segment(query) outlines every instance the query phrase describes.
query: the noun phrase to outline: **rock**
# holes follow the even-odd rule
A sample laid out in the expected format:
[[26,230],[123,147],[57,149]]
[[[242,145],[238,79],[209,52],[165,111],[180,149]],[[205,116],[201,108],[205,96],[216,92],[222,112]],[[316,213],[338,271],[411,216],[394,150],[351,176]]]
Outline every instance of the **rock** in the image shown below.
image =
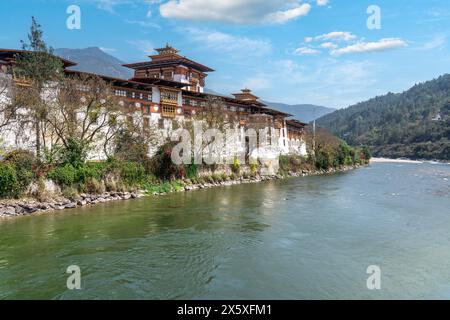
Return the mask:
[[72,209],[77,207],[77,204],[74,202],[70,202],[72,203],[69,203],[65,205],[64,204],[64,208],[68,209]]
[[45,203],[38,204],[38,209],[43,210],[48,210],[50,208],[49,204]]
[[25,210],[25,209],[18,205],[17,205],[13,208],[15,208],[15,213],[18,215],[24,214]]
[[34,204],[25,204],[21,205],[24,210],[25,208],[26,213],[33,213],[37,211],[38,209],[38,205]]
[[79,206],[83,206],[87,205],[87,201],[83,200],[79,200],[78,202],[77,200],[77,205]]
[[7,206],[0,208],[0,216],[12,216],[16,215],[16,211],[14,207],[10,206]]

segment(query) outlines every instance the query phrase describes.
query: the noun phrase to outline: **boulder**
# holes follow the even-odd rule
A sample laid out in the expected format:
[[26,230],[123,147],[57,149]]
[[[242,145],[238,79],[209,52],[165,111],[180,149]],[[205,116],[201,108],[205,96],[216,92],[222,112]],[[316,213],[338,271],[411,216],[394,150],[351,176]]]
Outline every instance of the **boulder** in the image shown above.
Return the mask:
[[10,206],[3,206],[5,207],[0,207],[0,216],[12,216],[16,215],[16,211],[14,207]]

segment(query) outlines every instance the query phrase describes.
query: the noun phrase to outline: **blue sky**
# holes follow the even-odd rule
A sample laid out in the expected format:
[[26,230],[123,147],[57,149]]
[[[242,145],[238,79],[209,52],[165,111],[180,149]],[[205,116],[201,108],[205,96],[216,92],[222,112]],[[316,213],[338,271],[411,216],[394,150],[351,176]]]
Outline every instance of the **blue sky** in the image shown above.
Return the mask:
[[[207,78],[207,87],[219,92],[229,94],[247,86],[265,100],[289,103],[309,103],[340,108],[389,92],[400,92],[419,82],[429,80],[450,71],[450,6],[447,0],[302,0],[78,0],[10,0],[0,2],[0,48],[19,48],[21,39],[25,39],[30,23],[30,18],[33,14],[43,26],[46,41],[55,48],[81,48],[96,46],[126,62],[144,61],[152,51],[168,42],[180,50],[182,54],[217,70]],[[81,30],[69,30],[66,26],[68,5],[78,5],[81,10]],[[381,29],[369,29],[366,22],[369,17],[366,9],[371,5],[377,5],[381,10]]]

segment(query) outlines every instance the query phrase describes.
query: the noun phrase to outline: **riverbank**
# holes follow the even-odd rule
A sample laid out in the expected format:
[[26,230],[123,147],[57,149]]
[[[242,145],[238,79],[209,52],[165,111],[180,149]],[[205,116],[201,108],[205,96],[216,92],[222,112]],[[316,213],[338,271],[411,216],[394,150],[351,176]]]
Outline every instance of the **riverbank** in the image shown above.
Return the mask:
[[405,159],[401,158],[395,159],[397,158],[393,158],[373,157],[375,158],[371,158],[370,162],[373,163],[410,163],[414,164],[431,163],[450,164],[448,161],[444,160],[421,160]]
[[0,200],[0,219],[8,219],[25,216],[40,214],[93,205],[113,201],[137,199],[146,196],[162,196],[168,193],[191,191],[195,190],[229,186],[241,184],[256,183],[273,180],[277,180],[295,177],[302,177],[318,175],[333,174],[353,170],[361,167],[361,165],[354,165],[352,166],[345,166],[339,169],[332,168],[327,170],[319,170],[309,171],[303,170],[300,172],[290,172],[284,175],[264,176],[257,175],[253,177],[247,178],[241,177],[235,180],[201,183],[194,184],[188,179],[179,182],[180,188],[172,189],[167,192],[149,192],[144,190],[140,190],[135,192],[107,192],[100,194],[87,194],[83,193],[73,198],[56,197],[50,201],[40,202],[32,198],[10,199]]

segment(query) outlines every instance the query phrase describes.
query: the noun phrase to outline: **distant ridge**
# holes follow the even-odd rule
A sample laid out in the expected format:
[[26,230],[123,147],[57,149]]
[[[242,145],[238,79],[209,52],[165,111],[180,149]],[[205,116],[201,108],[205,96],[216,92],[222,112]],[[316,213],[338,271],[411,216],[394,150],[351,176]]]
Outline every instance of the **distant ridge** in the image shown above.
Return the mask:
[[293,115],[293,118],[304,121],[304,122],[308,123],[327,114],[334,112],[336,109],[320,106],[309,104],[300,104],[292,105],[274,102],[263,101],[269,108],[273,108]]
[[57,56],[77,63],[78,65],[69,69],[87,72],[118,78],[128,79],[133,76],[133,72],[131,69],[123,67],[124,62],[106,53],[98,47],[89,47],[91,48],[79,49],[69,49],[65,48],[55,49],[54,52]]
[[[287,113],[292,114],[294,118],[302,121],[308,123],[316,119],[332,112],[336,111],[336,109],[320,106],[309,104],[302,104],[292,105],[281,103],[264,101],[262,100],[263,103],[267,105],[268,108],[272,108]],[[232,97],[232,95],[228,95],[219,93],[211,89],[205,88],[205,92],[211,94],[227,97]]]
[[416,85],[402,93],[389,93],[332,113],[318,119],[318,124],[344,139],[351,145],[366,145],[370,146],[375,156],[379,156],[391,158],[430,159],[450,160],[450,73],[436,79]]

